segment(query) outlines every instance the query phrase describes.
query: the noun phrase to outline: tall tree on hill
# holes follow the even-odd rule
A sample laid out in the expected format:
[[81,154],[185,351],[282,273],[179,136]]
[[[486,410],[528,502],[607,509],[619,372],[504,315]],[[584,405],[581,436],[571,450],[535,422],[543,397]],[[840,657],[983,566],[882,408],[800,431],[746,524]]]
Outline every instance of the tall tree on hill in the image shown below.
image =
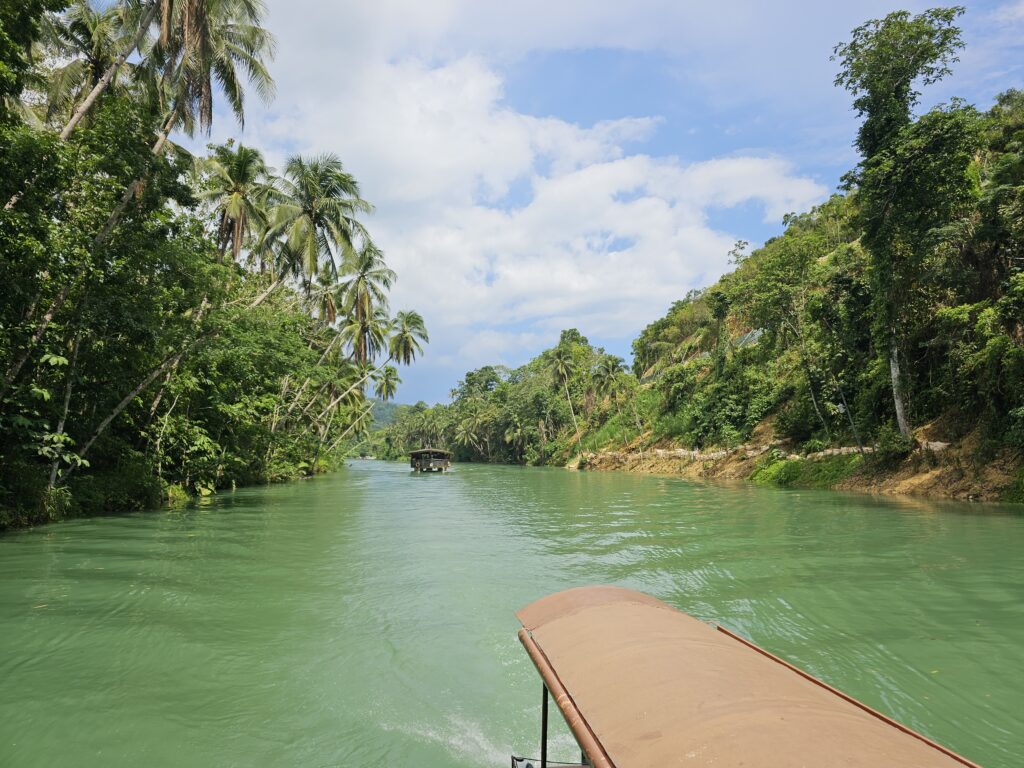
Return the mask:
[[853,107],[864,119],[855,142],[863,157],[859,167],[847,180],[862,187],[864,242],[872,257],[875,295],[877,345],[887,353],[896,418],[901,433],[909,438],[910,426],[905,394],[905,373],[901,369],[902,300],[906,298],[915,280],[913,251],[921,246],[905,228],[929,201],[908,198],[901,184],[914,181],[905,162],[928,150],[917,136],[917,150],[911,149],[915,139],[907,134],[912,125],[912,111],[919,99],[918,84],[928,86],[948,75],[963,44],[955,21],[964,11],[963,7],[935,8],[915,16],[903,11],[891,13],[883,19],[870,21],[854,29],[850,41],[835,46],[833,59],[839,60],[841,68],[834,82],[854,95]]
[[551,372],[556,384],[563,388],[569,408],[577,438],[579,440],[579,429],[568,387],[568,382],[575,370],[575,362],[571,348],[567,345],[560,345],[552,352],[551,363]]

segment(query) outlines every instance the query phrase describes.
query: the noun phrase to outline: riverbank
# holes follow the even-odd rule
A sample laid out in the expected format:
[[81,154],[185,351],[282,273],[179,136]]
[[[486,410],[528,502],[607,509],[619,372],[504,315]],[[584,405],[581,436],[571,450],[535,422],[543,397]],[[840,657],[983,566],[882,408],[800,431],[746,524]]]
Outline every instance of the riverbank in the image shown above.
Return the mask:
[[637,447],[627,451],[607,451],[585,454],[570,464],[571,468],[596,471],[621,471],[702,479],[743,480],[766,486],[846,490],[892,495],[907,495],[946,499],[1024,503],[1024,455],[1006,448],[986,454],[976,435],[970,435],[956,444],[920,439],[916,448],[903,457],[852,446],[829,449],[805,455],[792,453],[784,440],[768,440],[726,449],[694,451],[666,445],[643,449]]

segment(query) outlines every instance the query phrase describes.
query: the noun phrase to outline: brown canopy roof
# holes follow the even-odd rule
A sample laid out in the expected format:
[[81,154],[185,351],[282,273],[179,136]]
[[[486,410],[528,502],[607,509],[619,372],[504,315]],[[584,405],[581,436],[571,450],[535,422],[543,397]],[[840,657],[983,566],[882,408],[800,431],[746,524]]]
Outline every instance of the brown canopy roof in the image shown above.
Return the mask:
[[705,624],[649,596],[617,587],[584,587],[553,594],[527,606],[516,613],[524,628],[518,634],[579,742],[597,768],[663,768],[668,765],[767,768],[888,768],[960,768],[971,763],[721,628]]

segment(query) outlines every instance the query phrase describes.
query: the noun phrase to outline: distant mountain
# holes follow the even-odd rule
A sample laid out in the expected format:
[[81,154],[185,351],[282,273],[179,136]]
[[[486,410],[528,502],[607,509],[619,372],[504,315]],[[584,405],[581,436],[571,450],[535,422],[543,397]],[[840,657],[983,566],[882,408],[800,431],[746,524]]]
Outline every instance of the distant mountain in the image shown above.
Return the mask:
[[408,407],[396,403],[379,400],[375,400],[372,407],[372,412],[373,422],[372,429],[375,430],[383,428],[394,423],[398,410],[403,407]]

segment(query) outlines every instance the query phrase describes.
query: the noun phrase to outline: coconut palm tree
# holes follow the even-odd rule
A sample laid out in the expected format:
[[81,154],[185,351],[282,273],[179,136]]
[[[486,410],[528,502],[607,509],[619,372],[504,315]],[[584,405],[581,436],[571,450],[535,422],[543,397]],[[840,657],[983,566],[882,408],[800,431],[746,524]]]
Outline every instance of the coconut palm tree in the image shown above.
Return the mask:
[[482,455],[482,449],[478,441],[479,439],[476,420],[472,418],[465,418],[456,425],[455,432],[455,438],[456,442],[465,447],[472,447],[477,453]]
[[241,250],[253,231],[262,229],[267,223],[267,209],[274,201],[276,194],[269,171],[259,151],[241,144],[236,148],[229,143],[215,147],[211,156],[201,161],[201,167],[205,175],[205,186],[198,196],[211,206],[218,220],[218,243],[221,260],[230,244],[233,259],[238,260]]
[[[383,307],[371,307],[369,316],[360,317],[353,312],[346,316],[340,330],[344,340],[351,348],[354,361],[359,365],[369,365],[388,344],[388,334],[392,327],[392,321]],[[392,361],[390,356],[385,364]]]
[[503,436],[505,443],[510,445],[513,449],[515,458],[518,460],[522,458],[523,447],[526,441],[527,435],[526,430],[517,414],[513,414]]
[[325,154],[307,158],[293,156],[286,162],[284,179],[280,183],[282,199],[275,209],[271,229],[287,238],[290,248],[302,256],[305,274],[310,277],[316,275],[323,265],[332,278],[338,275],[338,255],[353,254],[360,243],[369,243],[369,238],[357,215],[372,212],[372,206],[361,198],[358,183],[343,167],[336,155]]
[[579,429],[568,387],[568,382],[575,370],[575,361],[570,348],[566,346],[559,346],[553,351],[551,359],[551,371],[556,384],[562,386],[568,403],[577,439],[579,439]]
[[[416,311],[399,311],[390,325],[391,334],[387,343],[389,351],[389,356],[380,367],[374,370],[379,370],[393,361],[406,365],[410,365],[418,354],[422,354],[422,344],[430,341],[422,316]],[[361,377],[329,406],[325,413],[344,397],[350,394],[357,388],[362,387],[366,380],[374,371],[372,370]]]
[[[625,366],[622,358],[607,354],[600,358],[593,371],[592,376],[596,390],[602,397],[607,397],[612,401],[621,422],[622,417],[620,397],[624,389]],[[624,430],[621,435],[624,446],[628,446]]]
[[[343,267],[350,276],[338,284],[335,293],[343,312],[350,319],[353,350],[355,361],[363,363],[373,358],[380,346],[375,330],[385,327],[374,319],[382,312],[386,312],[388,306],[387,291],[394,283],[396,275],[384,262],[383,255],[372,243],[366,242],[360,250],[344,260]],[[383,342],[383,333],[379,333],[379,340]]]
[[601,357],[595,366],[592,374],[592,378],[597,392],[602,395],[608,395],[615,384],[618,374],[625,370],[624,361],[619,357],[607,354]]
[[[45,102],[44,122],[49,123],[55,119],[68,114],[96,86],[127,44],[133,32],[126,24],[125,8],[117,5],[97,6],[93,0],[75,0],[62,14],[47,17],[43,29],[43,54],[57,63],[45,73],[45,80],[41,89]],[[107,86],[112,87],[116,82],[116,75]],[[126,63],[123,68],[132,66]]]
[[396,315],[392,325],[392,334],[388,342],[390,359],[405,365],[410,365],[415,359],[418,354],[422,354],[422,344],[430,341],[423,318],[417,311],[399,311]]
[[265,10],[261,0],[180,0],[171,3],[161,0],[172,9],[165,16],[165,28],[154,54],[170,84],[171,110],[170,129],[183,125],[189,131],[196,125],[208,133],[213,122],[213,99],[215,82],[240,125],[244,126],[245,79],[267,104],[274,96],[275,86],[265,64],[274,57],[275,39],[262,25]]
[[[166,115],[151,152],[161,154],[173,129],[180,129],[191,135],[197,125],[208,132],[213,124],[213,81],[217,82],[238,122],[244,126],[244,98],[243,75],[265,101],[270,101],[274,92],[274,83],[266,67],[266,61],[273,57],[275,43],[271,34],[260,26],[264,10],[261,0],[161,0],[171,11],[166,17],[171,29],[154,49],[151,64],[146,70],[155,81],[150,86],[156,97],[166,104]],[[103,243],[120,220],[132,199],[144,187],[145,179],[137,179],[129,187],[93,242],[94,247]]]
[[[110,10],[119,16],[124,34],[120,35],[121,46],[116,56],[106,64],[101,75],[93,82],[88,92],[75,109],[61,131],[60,136],[62,140],[67,139],[107,88],[113,84],[120,69],[124,66],[131,55],[141,47],[163,6],[164,10],[164,20],[162,25],[169,36],[171,17],[175,5],[181,4],[183,0],[149,0],[145,4],[126,0],[118,5],[110,6]],[[195,0],[184,0],[185,5]]]
[[[123,0],[108,8],[119,16],[125,33],[121,37],[120,52],[106,64],[101,75],[95,79],[87,95],[81,101],[61,131],[60,138],[67,139],[99,98],[114,82],[119,71],[135,51],[141,50],[150,30],[159,17],[160,32],[158,50],[162,52],[175,51],[180,59],[189,59],[202,70],[202,62],[217,45],[211,45],[210,22],[226,15],[248,20],[252,25],[259,27],[265,11],[262,0],[146,0]],[[212,120],[212,90],[208,83],[202,100],[208,108],[204,113]],[[228,35],[227,42],[240,48],[252,41],[251,37]],[[232,78],[224,71],[217,71],[217,81],[225,85],[225,92],[232,86]]]
[[387,401],[393,398],[396,394],[398,385],[401,383],[397,368],[393,366],[386,366],[374,377],[375,381],[374,393],[380,400]]

